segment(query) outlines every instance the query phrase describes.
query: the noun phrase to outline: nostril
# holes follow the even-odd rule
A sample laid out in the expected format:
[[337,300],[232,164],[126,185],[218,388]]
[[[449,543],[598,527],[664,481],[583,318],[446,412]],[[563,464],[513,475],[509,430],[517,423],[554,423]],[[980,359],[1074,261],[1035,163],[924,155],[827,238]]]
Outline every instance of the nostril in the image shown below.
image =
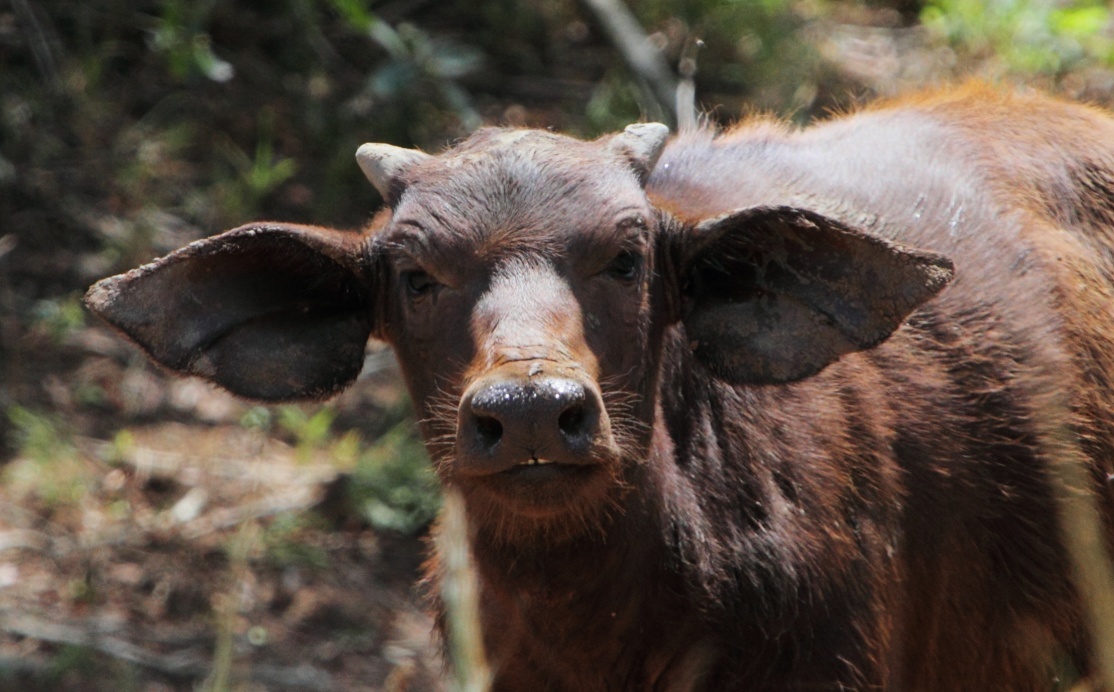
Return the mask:
[[455,445],[459,458],[482,464],[521,464],[524,455],[561,463],[579,463],[588,458],[600,434],[601,421],[606,420],[600,396],[591,383],[568,377],[511,377],[512,373],[493,373],[474,383],[465,393],[458,408],[458,432]]
[[558,419],[558,425],[562,433],[568,436],[573,437],[581,435],[583,432],[586,415],[586,411],[583,403],[576,403],[565,410],[561,413]]
[[503,434],[503,426],[497,419],[487,416],[477,416],[476,421],[476,431],[478,440],[484,447],[489,448],[493,447],[501,438]]

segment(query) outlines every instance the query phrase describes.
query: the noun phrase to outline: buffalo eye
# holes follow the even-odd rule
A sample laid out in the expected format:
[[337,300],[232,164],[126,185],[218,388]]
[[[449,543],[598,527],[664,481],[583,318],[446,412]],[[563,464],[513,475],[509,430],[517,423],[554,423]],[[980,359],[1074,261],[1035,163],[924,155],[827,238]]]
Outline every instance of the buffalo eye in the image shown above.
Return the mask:
[[417,270],[403,272],[401,278],[402,282],[407,292],[411,297],[417,298],[430,294],[438,284],[432,276],[425,271]]
[[638,278],[641,269],[642,261],[641,256],[634,252],[629,250],[624,250],[617,255],[607,266],[605,270],[608,275],[618,280],[626,282],[631,282]]

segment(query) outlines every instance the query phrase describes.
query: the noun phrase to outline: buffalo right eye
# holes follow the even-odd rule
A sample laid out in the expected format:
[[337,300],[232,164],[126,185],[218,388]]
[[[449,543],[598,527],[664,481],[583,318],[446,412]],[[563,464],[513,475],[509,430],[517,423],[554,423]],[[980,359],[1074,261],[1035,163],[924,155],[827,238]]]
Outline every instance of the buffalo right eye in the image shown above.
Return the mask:
[[404,272],[401,278],[404,286],[409,294],[413,297],[420,297],[428,294],[438,285],[431,275],[424,271],[417,270]]
[[641,256],[632,251],[623,251],[616,256],[608,265],[605,271],[612,277],[624,282],[632,282],[637,279],[641,271],[642,260]]

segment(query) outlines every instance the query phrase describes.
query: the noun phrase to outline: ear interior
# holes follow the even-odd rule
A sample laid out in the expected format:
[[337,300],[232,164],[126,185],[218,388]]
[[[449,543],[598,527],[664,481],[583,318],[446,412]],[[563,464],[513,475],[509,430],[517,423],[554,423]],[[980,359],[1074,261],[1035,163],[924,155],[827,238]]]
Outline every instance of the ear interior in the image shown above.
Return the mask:
[[[85,298],[91,309],[143,348],[155,361],[177,372],[205,377],[239,395],[262,401],[326,397],[354,380],[362,367],[364,347],[372,329],[371,292],[356,266],[348,266],[334,258],[348,251],[325,229],[274,225],[246,227],[198,242],[137,270],[98,282]],[[320,250],[328,244],[329,254]]]
[[694,233],[697,245],[687,259],[684,326],[697,356],[720,378],[737,383],[769,383],[786,382],[810,376],[846,353],[873,347],[890,336],[913,310],[941,290],[953,276],[952,262],[937,254],[904,248],[810,211],[783,207],[763,207],[739,211],[698,225]]

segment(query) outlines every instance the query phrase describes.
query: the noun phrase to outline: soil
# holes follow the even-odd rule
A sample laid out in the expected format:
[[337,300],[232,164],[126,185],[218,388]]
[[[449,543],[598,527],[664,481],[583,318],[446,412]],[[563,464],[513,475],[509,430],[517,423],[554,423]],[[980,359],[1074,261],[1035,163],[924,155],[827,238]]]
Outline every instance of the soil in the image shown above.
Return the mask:
[[[22,406],[53,412],[36,434],[24,431],[21,449],[6,460],[0,485],[0,690],[191,690],[196,689],[293,690],[438,690],[440,661],[417,587],[424,549],[422,536],[372,529],[351,506],[345,488],[347,473],[324,448],[304,448],[284,433],[243,424],[251,406],[201,382],[167,377],[99,324],[89,324],[58,337],[42,329],[28,329],[9,342],[9,384]],[[390,365],[365,378],[333,404],[341,423],[373,436],[384,412],[404,398],[396,372]]]

